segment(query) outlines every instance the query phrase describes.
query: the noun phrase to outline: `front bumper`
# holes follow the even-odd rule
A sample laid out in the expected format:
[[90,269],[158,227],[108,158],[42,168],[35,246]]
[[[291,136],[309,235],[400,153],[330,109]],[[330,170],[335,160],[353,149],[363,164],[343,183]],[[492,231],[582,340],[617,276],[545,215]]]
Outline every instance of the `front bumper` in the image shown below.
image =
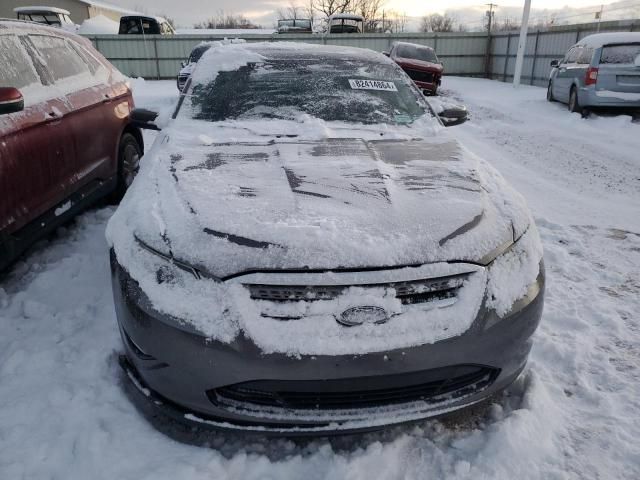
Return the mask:
[[[292,435],[337,434],[376,429],[388,425],[414,421],[441,415],[481,402],[508,386],[524,368],[531,345],[531,337],[539,322],[543,308],[544,274],[543,267],[529,298],[521,302],[517,312],[503,319],[482,307],[470,329],[462,335],[428,345],[360,355],[306,356],[295,358],[282,354],[263,354],[250,339],[240,336],[229,344],[213,341],[193,332],[179,328],[162,314],[153,311],[145,301],[145,295],[112,255],[112,277],[115,306],[126,355],[122,363],[147,411],[161,413],[184,423],[207,427]],[[264,392],[275,392],[278,397],[282,390],[296,390],[293,402],[309,398],[300,393],[311,391],[320,398],[347,398],[355,403],[351,406],[338,403],[331,408],[316,408],[312,405],[274,405]],[[436,385],[440,394],[377,406],[361,403],[351,390],[396,398],[401,393],[431,388]],[[464,378],[473,378],[456,391],[445,386]],[[252,398],[245,403],[242,396],[247,394]],[[232,392],[232,397],[224,397],[225,393]]]
[[438,87],[440,84],[440,78],[438,78],[432,82],[426,82],[413,80],[416,85],[420,90],[425,91],[432,93],[436,92]]

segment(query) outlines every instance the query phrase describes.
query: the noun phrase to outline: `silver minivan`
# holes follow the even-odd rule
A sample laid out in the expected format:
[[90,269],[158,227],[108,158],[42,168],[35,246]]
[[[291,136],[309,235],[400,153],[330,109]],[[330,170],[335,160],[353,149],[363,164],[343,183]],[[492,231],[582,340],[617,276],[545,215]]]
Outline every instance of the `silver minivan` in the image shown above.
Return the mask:
[[548,101],[559,101],[567,104],[570,111],[586,114],[594,107],[611,107],[640,108],[640,32],[621,32],[619,33],[604,33],[587,36],[570,48],[562,60],[554,60],[550,63],[552,68],[548,85],[547,96]]

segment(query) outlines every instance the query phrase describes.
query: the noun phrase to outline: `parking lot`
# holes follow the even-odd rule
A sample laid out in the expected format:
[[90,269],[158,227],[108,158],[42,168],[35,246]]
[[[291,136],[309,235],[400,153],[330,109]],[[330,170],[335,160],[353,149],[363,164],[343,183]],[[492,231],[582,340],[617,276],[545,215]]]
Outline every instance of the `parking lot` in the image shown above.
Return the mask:
[[[526,372],[489,407],[450,422],[428,421],[379,433],[332,440],[294,441],[212,435],[206,448],[175,442],[153,428],[123,394],[117,356],[121,349],[111,292],[108,250],[103,231],[115,207],[103,207],[86,212],[48,241],[40,242],[25,259],[14,267],[0,287],[0,468],[4,478],[102,478],[109,479],[290,478],[500,478],[640,478],[640,448],[640,330],[637,313],[640,307],[640,124],[629,116],[596,114],[586,119],[566,111],[566,106],[546,101],[543,87],[522,87],[481,79],[445,77],[441,94],[446,101],[467,105],[472,119],[455,130],[463,143],[495,166],[525,197],[534,215],[544,245],[548,284],[544,313]],[[169,112],[178,98],[174,81],[133,81],[137,105]],[[154,135],[145,133],[148,146]]]

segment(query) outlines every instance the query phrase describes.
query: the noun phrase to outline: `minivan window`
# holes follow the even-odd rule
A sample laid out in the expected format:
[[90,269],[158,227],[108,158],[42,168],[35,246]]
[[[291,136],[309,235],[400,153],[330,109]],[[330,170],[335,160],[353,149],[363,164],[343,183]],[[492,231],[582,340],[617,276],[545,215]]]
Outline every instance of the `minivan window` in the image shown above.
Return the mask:
[[5,87],[22,88],[29,85],[40,82],[36,72],[28,56],[24,51],[17,38],[11,35],[2,35],[0,38],[0,67],[0,87]]
[[580,64],[590,64],[592,59],[593,53],[593,48],[589,48],[585,47],[580,49],[580,52],[577,59],[577,63]]
[[568,52],[565,58],[564,63],[576,63],[577,60],[580,53],[582,49],[582,47],[572,47]]
[[629,44],[605,46],[602,51],[600,62],[602,64],[633,64],[635,60],[640,54],[640,43],[636,44]]
[[77,52],[70,47],[63,38],[49,36],[35,35],[31,35],[32,42],[43,58],[54,80],[57,81],[83,73],[89,73],[90,69]]

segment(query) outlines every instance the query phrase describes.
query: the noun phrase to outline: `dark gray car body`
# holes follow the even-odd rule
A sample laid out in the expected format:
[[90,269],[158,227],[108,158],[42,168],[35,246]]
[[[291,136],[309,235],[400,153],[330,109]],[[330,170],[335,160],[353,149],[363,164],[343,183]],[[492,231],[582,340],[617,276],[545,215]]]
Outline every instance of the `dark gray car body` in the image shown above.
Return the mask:
[[[498,308],[488,280],[497,260],[538,243],[535,227],[523,201],[497,173],[446,135],[415,139],[412,129],[386,131],[407,134],[387,139],[376,130],[349,128],[350,137],[307,138],[277,134],[282,125],[273,120],[265,135],[248,134],[251,141],[219,142],[192,138],[199,125],[191,121],[189,132],[177,121],[156,139],[156,158],[145,163],[134,192],[123,203],[109,225],[113,290],[118,322],[125,349],[122,364],[146,410],[198,426],[288,435],[324,435],[366,430],[443,415],[486,400],[512,383],[526,365],[533,335],[542,315],[545,280],[541,249],[529,257],[530,274],[503,311]],[[300,45],[285,55],[372,62],[398,71],[397,82],[415,90],[416,103],[424,98],[395,64],[383,56],[354,49],[318,50]],[[220,307],[225,297],[196,311],[195,323],[171,308],[176,301],[187,306],[214,295],[214,291],[240,298],[242,310],[237,330],[220,337],[235,307]],[[377,302],[383,291],[401,304],[401,311],[386,310],[390,302]],[[281,55],[276,47],[251,45],[264,55]],[[344,306],[338,301],[351,294],[365,303]],[[166,267],[185,277],[174,282]],[[305,312],[298,315],[287,310],[291,305]],[[165,304],[177,289],[179,296]]]

